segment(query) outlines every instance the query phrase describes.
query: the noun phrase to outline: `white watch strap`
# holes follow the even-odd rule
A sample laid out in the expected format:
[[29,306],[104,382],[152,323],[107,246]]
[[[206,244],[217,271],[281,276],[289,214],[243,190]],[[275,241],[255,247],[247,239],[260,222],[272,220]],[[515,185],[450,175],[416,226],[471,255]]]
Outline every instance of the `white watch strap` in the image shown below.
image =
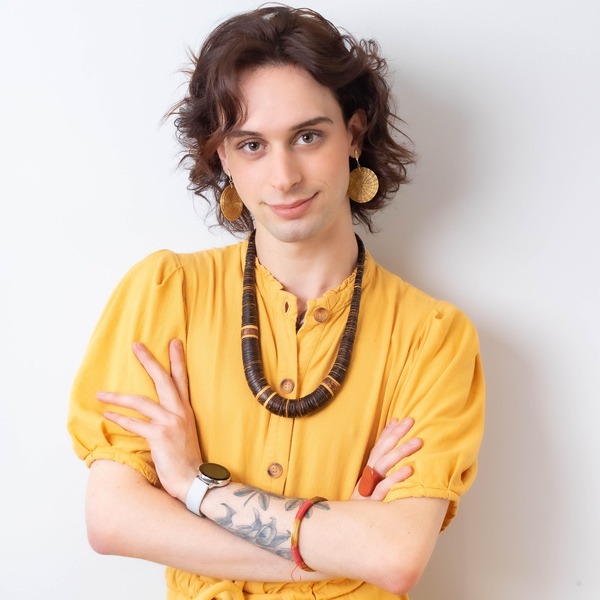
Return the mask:
[[208,484],[203,481],[198,477],[195,477],[193,482],[187,494],[186,501],[186,506],[188,510],[201,517],[205,516],[200,511],[200,506],[205,495],[209,488]]

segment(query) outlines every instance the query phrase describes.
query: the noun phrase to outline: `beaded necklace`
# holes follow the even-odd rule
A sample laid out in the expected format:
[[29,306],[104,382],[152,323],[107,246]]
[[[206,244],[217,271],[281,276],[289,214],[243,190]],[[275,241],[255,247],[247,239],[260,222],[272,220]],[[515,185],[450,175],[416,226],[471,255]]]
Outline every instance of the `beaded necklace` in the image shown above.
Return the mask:
[[251,392],[259,403],[275,415],[291,418],[303,417],[319,410],[339,391],[348,370],[356,331],[361,296],[365,257],[365,248],[360,238],[356,236],[358,247],[358,256],[354,287],[349,313],[334,364],[326,377],[313,392],[299,399],[287,399],[276,393],[269,384],[264,374],[260,346],[256,285],[255,265],[256,261],[255,230],[249,237],[243,279],[241,343],[245,376]]

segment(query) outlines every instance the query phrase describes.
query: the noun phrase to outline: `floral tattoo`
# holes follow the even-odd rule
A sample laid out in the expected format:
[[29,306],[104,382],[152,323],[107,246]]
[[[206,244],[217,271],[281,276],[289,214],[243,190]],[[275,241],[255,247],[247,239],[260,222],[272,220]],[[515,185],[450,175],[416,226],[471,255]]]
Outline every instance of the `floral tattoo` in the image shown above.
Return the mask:
[[[284,509],[289,512],[300,506],[304,500],[299,498],[288,499],[284,496],[267,492],[253,487],[244,487],[234,492],[234,496],[246,498],[242,506],[246,507],[253,499],[257,505],[251,508],[254,516],[251,522],[244,523],[240,521],[241,512],[226,503],[222,503],[226,513],[223,517],[215,518],[214,522],[238,536],[258,546],[285,558],[291,560],[292,556],[289,544],[291,536],[290,530],[278,528],[276,516],[264,514],[269,509],[272,499],[285,500]],[[314,508],[322,510],[330,510],[329,506],[325,501],[311,507],[304,518],[309,518]],[[234,524],[235,515],[239,515]]]

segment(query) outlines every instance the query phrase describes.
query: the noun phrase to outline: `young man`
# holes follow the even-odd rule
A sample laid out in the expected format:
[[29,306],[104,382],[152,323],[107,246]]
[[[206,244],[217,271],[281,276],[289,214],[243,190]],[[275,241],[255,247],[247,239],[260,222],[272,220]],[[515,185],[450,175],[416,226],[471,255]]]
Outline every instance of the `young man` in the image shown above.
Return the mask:
[[459,497],[474,479],[483,418],[483,386],[476,335],[467,318],[447,303],[435,301],[377,266],[353,232],[353,217],[366,223],[404,179],[410,153],[394,142],[384,64],[373,44],[359,44],[313,12],[277,6],[230,18],[209,36],[197,59],[188,94],[175,111],[180,138],[189,151],[191,185],[199,195],[220,194],[219,221],[233,231],[253,231],[247,241],[223,249],[186,255],[158,252],[132,269],[114,293],[92,339],[74,387],[69,426],[77,453],[91,465],[87,510],[89,539],[96,551],[138,557],[166,564],[169,598],[388,598],[402,596],[415,584],[427,564],[439,532],[455,515]]

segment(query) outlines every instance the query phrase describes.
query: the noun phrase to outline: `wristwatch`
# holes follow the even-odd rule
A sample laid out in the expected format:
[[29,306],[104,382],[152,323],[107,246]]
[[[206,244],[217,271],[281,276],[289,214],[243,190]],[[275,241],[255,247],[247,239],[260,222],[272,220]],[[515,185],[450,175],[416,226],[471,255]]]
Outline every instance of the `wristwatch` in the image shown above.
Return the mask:
[[214,463],[205,463],[199,466],[197,474],[188,492],[186,499],[186,505],[187,509],[199,516],[204,517],[200,510],[200,507],[205,495],[210,488],[226,486],[230,482],[231,478],[230,472],[224,466]]

